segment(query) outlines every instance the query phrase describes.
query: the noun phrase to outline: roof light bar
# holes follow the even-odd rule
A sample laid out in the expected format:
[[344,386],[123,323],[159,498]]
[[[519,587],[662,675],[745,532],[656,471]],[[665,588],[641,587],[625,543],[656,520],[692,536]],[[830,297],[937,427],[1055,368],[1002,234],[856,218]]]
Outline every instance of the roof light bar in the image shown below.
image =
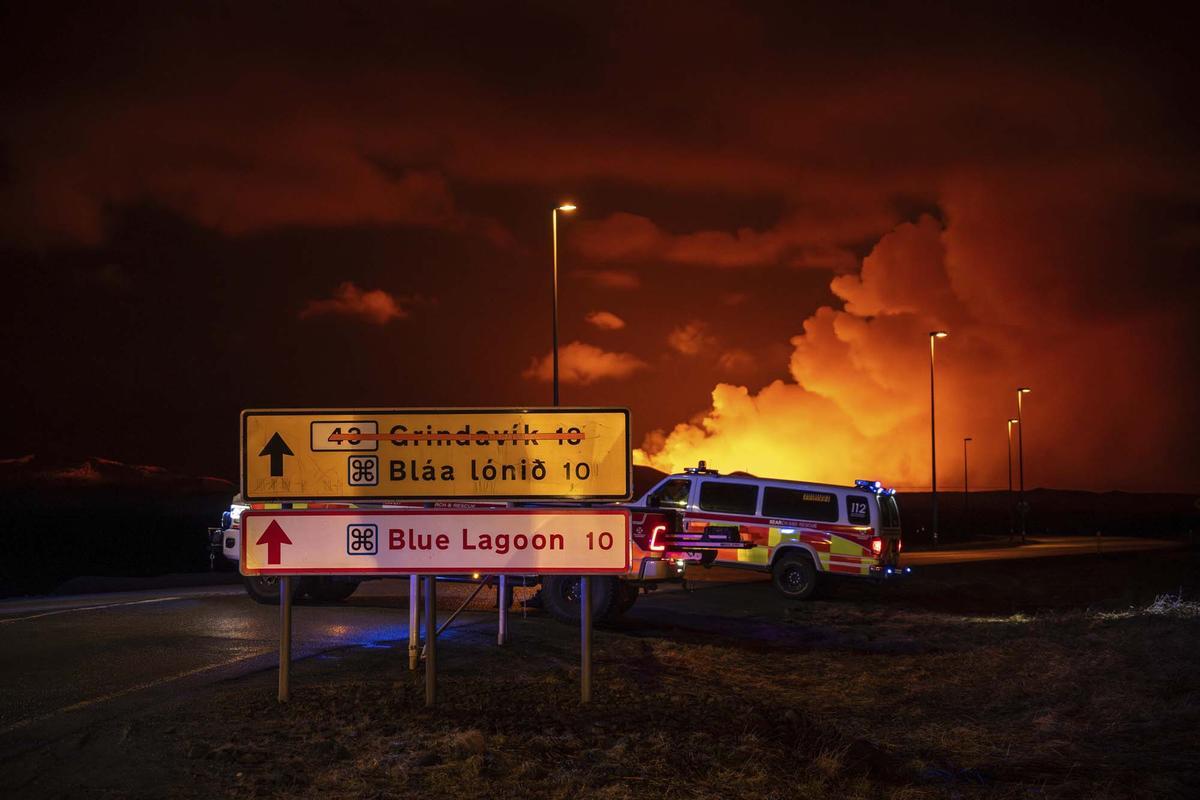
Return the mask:
[[880,482],[863,479],[859,479],[855,481],[855,486],[861,489],[872,492],[878,495],[889,496],[896,494],[896,489],[884,488]]

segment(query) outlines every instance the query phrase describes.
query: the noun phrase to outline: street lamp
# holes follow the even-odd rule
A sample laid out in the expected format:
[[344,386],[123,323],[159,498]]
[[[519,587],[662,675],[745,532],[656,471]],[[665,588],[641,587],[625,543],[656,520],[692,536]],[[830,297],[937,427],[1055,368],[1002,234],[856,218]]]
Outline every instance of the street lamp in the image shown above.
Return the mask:
[[569,213],[575,211],[578,206],[568,202],[556,207],[552,212],[552,242],[553,264],[553,322],[552,345],[553,381],[553,405],[557,407],[559,403],[559,359],[558,336],[558,256],[557,233],[557,219],[559,212]]
[[1025,498],[1023,467],[1023,395],[1032,392],[1029,387],[1017,387],[1018,413],[1018,448],[1019,480],[1019,508],[1021,523],[1021,543],[1025,544],[1027,529],[1027,506]]
[[935,340],[948,337],[948,331],[934,331],[929,333],[930,355],[930,397],[931,413],[930,417],[931,439],[931,479],[932,501],[932,543],[935,548],[938,544],[938,515],[936,469],[935,405],[934,398],[934,380]]
[[1008,489],[1008,505],[1010,521],[1010,543],[1015,535],[1015,527],[1013,501],[1012,454],[1012,427],[1019,422],[1017,418],[1011,418],[1007,420],[1007,453]]
[[964,480],[964,526],[969,534],[970,521],[969,510],[969,486],[968,457],[967,444],[974,439],[971,437],[964,437],[963,442],[963,452],[964,456],[963,460]]

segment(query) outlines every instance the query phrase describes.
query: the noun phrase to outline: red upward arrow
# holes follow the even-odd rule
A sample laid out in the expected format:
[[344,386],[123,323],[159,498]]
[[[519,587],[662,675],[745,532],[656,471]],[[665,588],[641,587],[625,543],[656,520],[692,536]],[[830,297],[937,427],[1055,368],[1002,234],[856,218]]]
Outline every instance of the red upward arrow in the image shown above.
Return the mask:
[[257,541],[258,545],[266,544],[268,548],[268,564],[273,566],[281,563],[281,545],[285,544],[292,545],[291,541],[277,521],[273,520]]

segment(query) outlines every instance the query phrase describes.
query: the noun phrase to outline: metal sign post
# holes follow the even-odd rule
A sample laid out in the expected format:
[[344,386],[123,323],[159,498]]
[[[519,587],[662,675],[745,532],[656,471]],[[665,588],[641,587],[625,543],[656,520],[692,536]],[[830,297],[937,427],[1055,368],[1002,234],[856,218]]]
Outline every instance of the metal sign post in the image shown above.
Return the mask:
[[425,616],[426,638],[425,693],[425,707],[431,707],[435,705],[436,697],[436,644],[437,638],[436,615],[436,577],[427,575],[424,579],[425,587]]
[[581,632],[581,704],[589,704],[591,700],[592,642],[592,615],[590,605],[590,582],[588,576],[580,576]]
[[420,583],[417,575],[409,574],[409,642],[408,646],[409,670],[414,672],[418,665],[420,645]]
[[508,606],[507,575],[500,575],[498,579],[498,597],[497,601],[498,609],[498,627],[497,642],[498,646],[503,646],[507,644],[508,634]]
[[283,576],[279,578],[280,594],[280,644],[278,686],[278,701],[282,703],[289,701],[290,687],[289,677],[291,654],[292,610],[291,577]]

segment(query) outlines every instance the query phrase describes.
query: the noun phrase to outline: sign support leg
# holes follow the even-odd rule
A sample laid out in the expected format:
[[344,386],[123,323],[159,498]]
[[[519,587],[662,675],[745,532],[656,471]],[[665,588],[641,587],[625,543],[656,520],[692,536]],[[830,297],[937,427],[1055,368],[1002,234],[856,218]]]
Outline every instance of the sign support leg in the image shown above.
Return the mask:
[[421,598],[420,581],[417,575],[409,575],[409,633],[408,656],[408,667],[410,671],[415,671],[418,667],[420,644],[420,604]]
[[280,642],[278,688],[278,702],[283,703],[289,701],[290,685],[289,677],[291,650],[292,618],[292,601],[291,582],[293,578],[289,576],[281,576],[279,580],[280,592],[279,604],[280,608]]
[[435,706],[436,692],[436,581],[435,576],[428,576],[424,578],[425,584],[425,620],[426,642],[425,687],[425,707],[431,707]]
[[588,576],[580,576],[581,633],[581,704],[589,704],[591,700],[592,676],[592,616],[590,606],[590,580]]
[[500,646],[507,644],[508,634],[508,596],[507,575],[500,575],[498,581],[498,629],[497,644]]

